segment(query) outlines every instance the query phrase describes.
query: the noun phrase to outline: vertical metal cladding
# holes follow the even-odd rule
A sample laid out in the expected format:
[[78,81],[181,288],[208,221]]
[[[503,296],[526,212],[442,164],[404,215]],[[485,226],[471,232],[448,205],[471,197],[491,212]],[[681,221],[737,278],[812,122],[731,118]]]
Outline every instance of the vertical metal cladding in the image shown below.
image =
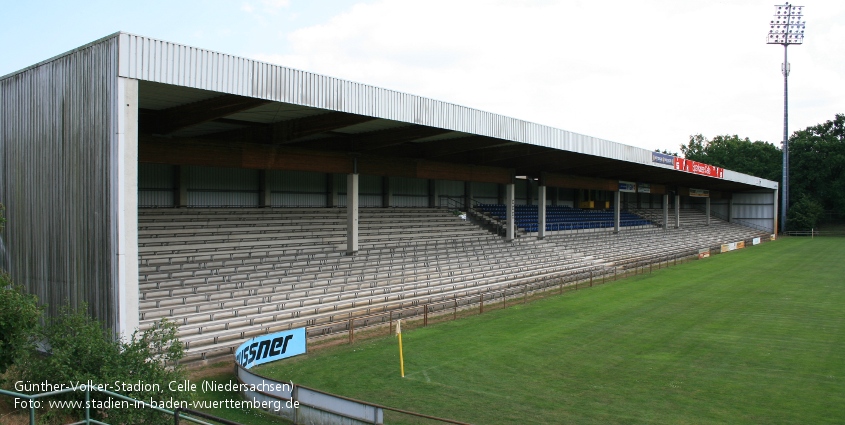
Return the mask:
[[187,175],[188,205],[194,207],[258,207],[259,195],[259,171],[254,169],[221,168],[213,167],[186,166]]
[[174,166],[166,164],[139,163],[138,202],[139,207],[174,207],[174,191],[176,187],[174,175]]
[[393,177],[392,182],[393,202],[396,207],[427,207],[429,204],[428,184],[428,179],[423,179],[400,177]]
[[474,200],[480,203],[494,204],[498,203],[498,197],[499,185],[495,183],[481,182],[472,182],[472,195]]
[[464,191],[465,187],[464,182],[460,181],[446,180],[437,180],[438,191],[441,196],[456,197],[460,197],[464,195]]
[[742,222],[748,223],[768,229],[770,231],[774,231],[774,207],[775,201],[773,192],[763,193],[747,192],[745,193],[735,193],[733,196],[733,218]]
[[8,222],[4,237],[10,260],[9,270],[14,280],[23,285],[54,313],[66,302],[76,308],[87,302],[91,313],[112,327],[117,321],[114,260],[117,232],[112,174],[116,155],[118,38],[112,36],[0,79],[0,201],[6,205]]
[[381,176],[367,175],[361,174],[359,182],[359,207],[382,207],[382,199],[383,181]]
[[327,203],[327,195],[326,190],[328,177],[326,173],[294,171],[278,170],[268,170],[268,184],[272,194],[271,205],[275,207],[325,207]]
[[717,200],[711,200],[711,214],[716,215],[714,216],[726,218],[729,216],[729,206],[730,208],[729,200],[723,199]]

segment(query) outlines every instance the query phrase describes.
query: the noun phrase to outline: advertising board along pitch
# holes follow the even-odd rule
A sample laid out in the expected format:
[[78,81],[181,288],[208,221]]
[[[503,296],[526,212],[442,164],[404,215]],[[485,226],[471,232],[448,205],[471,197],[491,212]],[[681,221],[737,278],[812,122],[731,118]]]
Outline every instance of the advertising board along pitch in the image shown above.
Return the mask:
[[298,328],[291,330],[265,335],[248,340],[237,348],[235,355],[236,360],[244,369],[249,369],[254,366],[306,353],[306,337],[305,328]]

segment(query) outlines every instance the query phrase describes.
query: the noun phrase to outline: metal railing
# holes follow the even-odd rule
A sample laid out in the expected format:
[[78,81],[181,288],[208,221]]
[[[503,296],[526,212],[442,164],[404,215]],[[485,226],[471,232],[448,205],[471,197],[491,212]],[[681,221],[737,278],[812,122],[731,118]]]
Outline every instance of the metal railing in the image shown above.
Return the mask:
[[[230,425],[241,425],[226,419],[188,409],[178,408],[174,411],[158,407],[143,401],[132,398],[94,386],[82,385],[78,387],[70,387],[59,390],[35,394],[26,394],[0,389],[0,395],[26,400],[25,406],[29,411],[29,425],[36,425],[36,410],[44,407],[42,399],[53,396],[75,392],[84,392],[85,398],[84,402],[80,408],[84,411],[84,419],[66,425],[110,425],[91,418],[92,398],[92,392],[101,393],[109,397],[124,401],[126,408],[147,408],[168,415],[173,416],[175,424],[179,424],[179,420],[183,419],[201,425],[215,425],[219,424]],[[186,416],[181,412],[186,412],[196,416],[215,421],[215,423],[207,422],[191,416]],[[68,407],[73,407],[74,403],[68,400],[64,405]]]
[[477,207],[481,202],[469,197],[470,205],[467,209],[466,202],[466,198],[458,198],[442,195],[440,199],[445,199],[447,203],[447,208],[455,209],[466,212],[467,218],[471,222],[482,227],[492,227],[490,230],[498,236],[506,236],[506,224],[488,214],[479,211]]
[[[494,303],[500,303],[507,307],[509,299],[518,298],[524,299],[538,292],[543,292],[556,288],[562,293],[565,288],[577,289],[587,286],[604,283],[610,279],[616,280],[620,276],[650,272],[655,268],[660,269],[664,265],[675,264],[687,258],[697,257],[699,249],[685,249],[674,253],[641,256],[622,261],[613,266],[595,265],[591,264],[552,274],[537,273],[528,276],[528,281],[515,284],[506,283],[490,288],[467,288],[465,295],[442,296],[439,301],[432,297],[426,302],[410,300],[411,306],[395,308],[374,313],[364,313],[359,316],[340,319],[306,326],[306,334],[308,338],[318,338],[335,336],[346,333],[349,344],[355,343],[355,332],[387,325],[391,330],[394,320],[398,319],[417,318],[422,320],[422,325],[427,327],[430,314],[451,315],[454,320],[458,317],[458,312],[477,306],[480,314],[484,312],[485,306]],[[707,249],[717,252],[720,247],[716,246]]]
[[[366,423],[381,424],[385,423],[384,412],[392,412],[408,417],[458,425],[470,425],[460,421],[428,415],[342,396],[291,382],[286,382],[267,377],[245,368],[236,362],[234,371],[239,383],[247,389],[241,393],[246,397],[281,407],[271,412],[291,421],[295,424],[328,423]],[[262,391],[257,388],[284,388],[279,391]]]
[[812,238],[816,236],[845,236],[845,231],[824,231],[816,229],[812,229],[808,230],[792,230],[784,232],[784,235],[791,236],[809,236]]

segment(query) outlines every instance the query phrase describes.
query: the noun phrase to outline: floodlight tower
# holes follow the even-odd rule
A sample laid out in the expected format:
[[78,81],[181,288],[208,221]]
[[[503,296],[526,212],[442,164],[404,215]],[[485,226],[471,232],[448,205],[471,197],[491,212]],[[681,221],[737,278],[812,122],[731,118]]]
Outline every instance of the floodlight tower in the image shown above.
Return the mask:
[[792,44],[803,44],[805,24],[803,13],[803,6],[797,6],[787,3],[783,5],[775,5],[776,11],[774,18],[770,22],[770,29],[767,40],[767,44],[778,44],[784,46],[784,61],[782,65],[782,73],[784,77],[784,113],[783,136],[783,174],[781,192],[781,232],[786,231],[786,221],[789,197],[789,157],[788,134],[788,78],[790,67],[787,58],[787,47]]

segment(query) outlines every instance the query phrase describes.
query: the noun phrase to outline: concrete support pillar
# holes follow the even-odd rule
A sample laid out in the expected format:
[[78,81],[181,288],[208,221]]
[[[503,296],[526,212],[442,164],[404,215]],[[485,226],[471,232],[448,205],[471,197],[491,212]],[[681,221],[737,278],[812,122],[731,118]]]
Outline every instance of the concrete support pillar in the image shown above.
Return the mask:
[[185,166],[178,165],[174,167],[175,182],[174,199],[174,207],[188,207],[188,180],[187,171]]
[[330,173],[326,173],[326,207],[333,208],[338,206],[338,188],[335,183],[334,174]]
[[621,192],[617,191],[614,194],[614,232],[617,233],[620,231],[621,211]]
[[390,184],[390,179],[387,175],[382,178],[382,205],[384,208],[388,208],[392,206],[392,192]]
[[270,186],[268,180],[268,170],[263,170],[259,170],[258,180],[259,190],[259,194],[258,207],[271,207],[271,195]]
[[515,237],[515,185],[512,183],[505,185],[505,193],[506,219],[506,241],[513,241]]
[[359,199],[359,173],[347,174],[347,255],[353,255],[359,250],[358,237],[358,233],[359,219],[358,215]]
[[116,273],[114,285],[115,291],[115,311],[112,317],[114,321],[113,331],[127,342],[139,325],[138,235],[138,125],[139,108],[138,80],[132,79],[118,78],[116,110],[117,127],[116,156],[112,158],[113,183],[118,188],[117,195],[118,199],[112,201],[115,206],[112,225],[115,232],[113,266]]
[[734,201],[732,197],[729,201],[728,210],[728,221],[733,224],[734,214]]
[[680,228],[680,195],[675,195],[674,205],[675,209],[675,228]]
[[429,183],[429,208],[435,208],[439,207],[439,195],[436,180],[430,178]]
[[710,218],[711,214],[711,200],[709,197],[705,198],[705,204],[706,224],[708,226],[710,226],[711,222]]
[[663,228],[664,230],[668,230],[668,224],[669,214],[668,210],[669,204],[669,195],[664,193],[663,198]]
[[540,185],[538,188],[538,233],[537,235],[538,239],[544,239],[546,232],[546,186]]
[[471,207],[472,209],[472,205],[473,191],[472,182],[466,181],[464,184],[464,209],[468,212]]
[[783,232],[779,232],[779,221],[778,223],[779,217],[779,199],[778,197],[779,193],[779,189],[774,189],[773,212],[773,221],[772,234],[778,234]]

